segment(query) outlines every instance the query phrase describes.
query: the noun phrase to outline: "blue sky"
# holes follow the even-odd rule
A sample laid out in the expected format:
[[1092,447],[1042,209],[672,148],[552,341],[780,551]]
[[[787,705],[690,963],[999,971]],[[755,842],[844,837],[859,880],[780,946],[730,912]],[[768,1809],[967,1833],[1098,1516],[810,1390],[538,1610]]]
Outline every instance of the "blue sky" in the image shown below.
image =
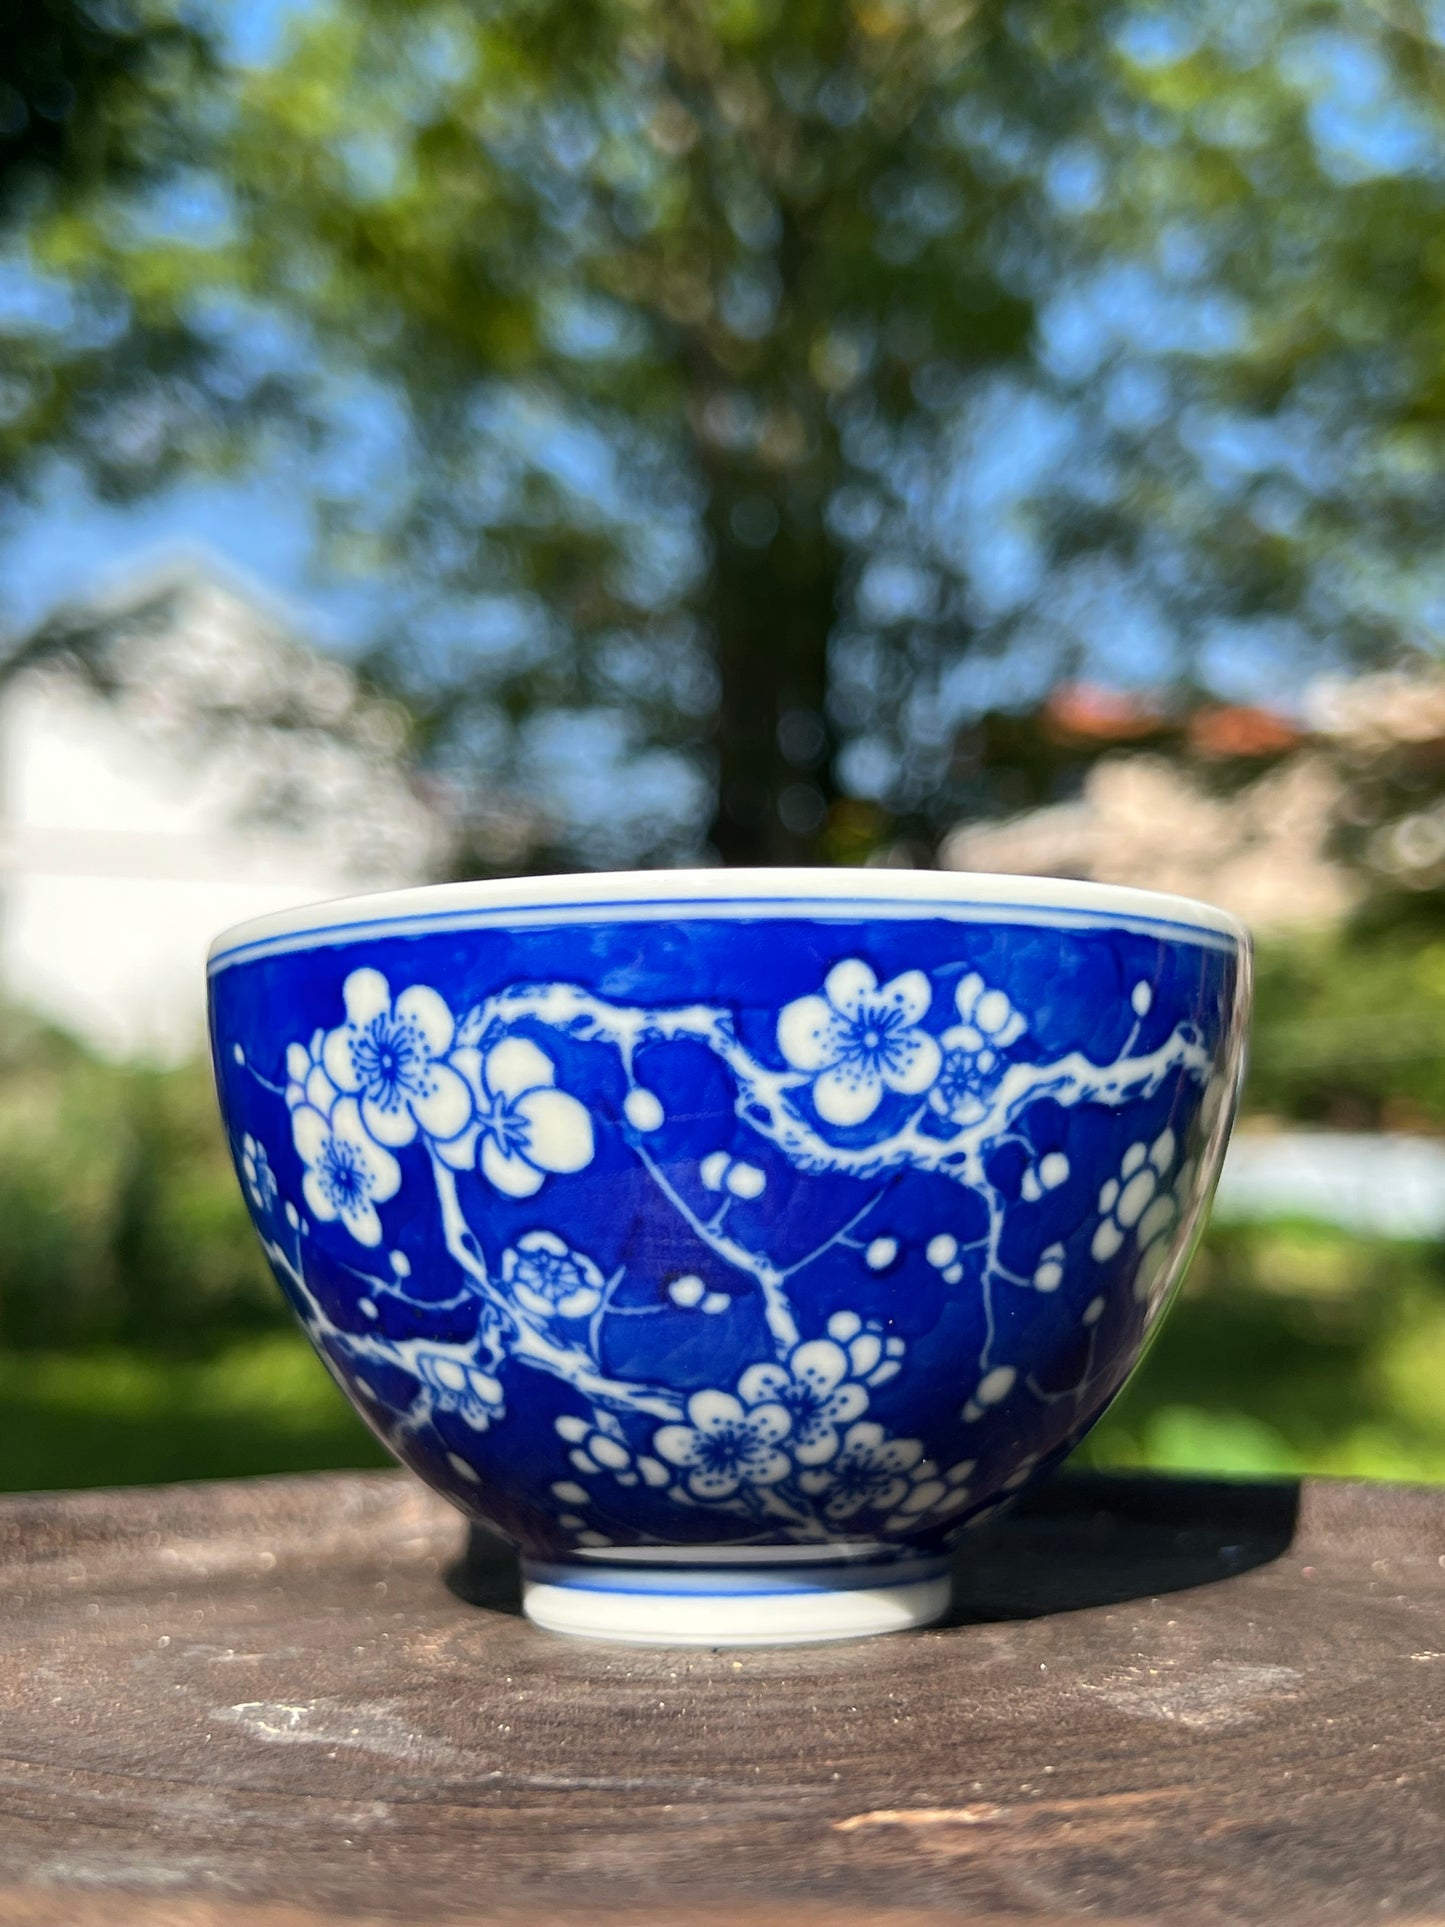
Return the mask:
[[190,480],[137,503],[120,506],[97,501],[75,478],[62,477],[12,520],[0,548],[0,628],[23,634],[60,603],[83,600],[176,551],[201,549],[213,553],[232,571],[253,577],[291,605],[314,640],[342,649],[363,637],[378,593],[366,584],[325,584],[315,575],[310,495],[300,479],[274,471],[245,481]]
[[238,65],[259,66],[267,64],[278,52],[288,23],[292,17],[309,10],[308,0],[221,0],[215,11],[223,22],[224,44],[229,58]]

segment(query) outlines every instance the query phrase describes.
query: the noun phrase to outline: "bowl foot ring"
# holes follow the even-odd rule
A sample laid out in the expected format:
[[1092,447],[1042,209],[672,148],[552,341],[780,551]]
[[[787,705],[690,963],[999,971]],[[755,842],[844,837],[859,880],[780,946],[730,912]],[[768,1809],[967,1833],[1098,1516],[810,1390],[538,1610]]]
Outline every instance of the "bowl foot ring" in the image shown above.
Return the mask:
[[761,1548],[750,1556],[741,1548],[681,1555],[673,1549],[626,1548],[555,1563],[522,1559],[523,1608],[532,1622],[556,1633],[642,1645],[728,1647],[796,1644],[852,1638],[928,1625],[943,1616],[950,1602],[950,1561],[944,1556],[897,1556],[877,1547],[873,1557],[780,1559],[777,1548]]

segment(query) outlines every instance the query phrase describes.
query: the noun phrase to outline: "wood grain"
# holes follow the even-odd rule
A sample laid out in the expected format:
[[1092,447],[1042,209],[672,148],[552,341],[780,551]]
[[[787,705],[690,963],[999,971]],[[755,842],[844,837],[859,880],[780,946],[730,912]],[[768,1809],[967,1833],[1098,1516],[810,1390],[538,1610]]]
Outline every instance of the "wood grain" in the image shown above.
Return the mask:
[[1245,1486],[1165,1479],[1068,1478],[964,1548],[951,1623],[885,1640],[747,1653],[645,1651],[554,1639],[519,1618],[513,1565],[405,1475],[332,1476],[0,1501],[0,1927],[338,1927],[403,1922],[532,1927],[563,1921],[907,1927],[943,1920],[1342,1923],[1445,1920],[1445,1493],[1316,1483]]

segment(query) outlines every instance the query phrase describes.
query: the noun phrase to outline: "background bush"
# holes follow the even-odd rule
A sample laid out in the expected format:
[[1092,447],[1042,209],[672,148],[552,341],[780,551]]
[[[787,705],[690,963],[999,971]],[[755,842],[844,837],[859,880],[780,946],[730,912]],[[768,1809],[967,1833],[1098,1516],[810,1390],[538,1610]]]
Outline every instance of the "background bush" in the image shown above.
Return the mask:
[[1434,901],[1426,899],[1398,907],[1381,906],[1365,919],[1339,930],[1264,947],[1258,957],[1255,1026],[1248,1091],[1249,1111],[1299,1123],[1347,1127],[1445,1131],[1445,924]]
[[6,1021],[0,1071],[0,1344],[12,1351],[130,1346],[177,1354],[206,1355],[243,1334],[284,1327],[285,1314],[247,1221],[218,1120],[209,1067],[198,1064],[168,1071],[101,1063],[69,1039],[12,1013]]

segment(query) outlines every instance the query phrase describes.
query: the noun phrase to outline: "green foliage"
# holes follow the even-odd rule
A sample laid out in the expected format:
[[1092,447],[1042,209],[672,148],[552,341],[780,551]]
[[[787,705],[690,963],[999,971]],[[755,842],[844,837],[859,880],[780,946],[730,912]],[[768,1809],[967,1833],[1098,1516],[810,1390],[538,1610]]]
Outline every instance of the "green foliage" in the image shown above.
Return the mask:
[[159,101],[194,77],[204,62],[204,43],[197,31],[152,0],[110,0],[105,7],[80,0],[0,0],[0,214],[19,200],[34,203],[56,188],[72,194],[102,179],[134,185],[156,161]]
[[208,358],[204,339],[190,324],[195,274],[173,277],[169,297],[153,298],[139,257],[134,275],[115,269],[127,237],[137,236],[140,211],[179,191],[201,162],[197,135],[215,72],[209,42],[188,6],[157,0],[0,0],[0,257],[6,285],[0,358],[0,512],[52,472],[57,457],[73,459],[100,493],[123,495],[163,482],[204,449],[215,458],[218,426],[235,419],[235,400],[194,386]]
[[1083,1447],[1086,1463],[1249,1474],[1314,1472],[1345,1476],[1445,1481],[1445,1250],[1356,1238],[1319,1225],[1282,1223],[1249,1227],[1216,1225],[1210,1232],[1180,1297],[1140,1372]]
[[[919,546],[900,478],[882,473],[910,441],[915,465],[940,463],[945,423],[916,396],[1026,355],[1034,301],[999,272],[1000,225],[1017,223],[1021,252],[1034,245],[1025,183],[984,179],[963,129],[970,95],[988,116],[1018,61],[983,15],[949,5],[779,8],[529,0],[465,18],[449,5],[379,4],[319,10],[298,32],[286,59],[241,92],[226,167],[244,214],[253,289],[303,283],[305,313],[326,358],[387,389],[406,424],[385,489],[331,490],[326,509],[341,545],[399,566],[426,591],[418,620],[503,628],[501,645],[418,651],[413,637],[389,638],[370,658],[372,674],[404,694],[429,757],[521,780],[538,747],[535,716],[620,740],[622,757],[664,751],[685,797],[712,777],[711,842],[725,861],[798,860],[827,851],[828,809],[841,793],[835,754],[864,721],[830,702],[829,653],[842,609],[856,606],[866,555],[840,528],[841,495],[853,487],[874,548]],[[618,786],[617,811],[562,826],[561,859],[683,855],[706,825],[694,802],[662,812]],[[925,684],[968,630],[956,588],[934,570],[924,602],[854,638]],[[1040,67],[1020,110],[1061,137],[1081,102]]]
[[1445,922],[1427,905],[1407,920],[1376,918],[1371,924],[1264,947],[1258,959],[1257,1000],[1248,1099],[1253,1110],[1297,1122],[1323,1122],[1352,1128],[1445,1129]]
[[10,1013],[0,1074],[0,1344],[15,1351],[128,1344],[171,1353],[205,1353],[240,1333],[275,1327],[287,1317],[249,1227],[220,1129],[209,1072],[199,1064],[170,1072],[98,1062],[69,1041]]

